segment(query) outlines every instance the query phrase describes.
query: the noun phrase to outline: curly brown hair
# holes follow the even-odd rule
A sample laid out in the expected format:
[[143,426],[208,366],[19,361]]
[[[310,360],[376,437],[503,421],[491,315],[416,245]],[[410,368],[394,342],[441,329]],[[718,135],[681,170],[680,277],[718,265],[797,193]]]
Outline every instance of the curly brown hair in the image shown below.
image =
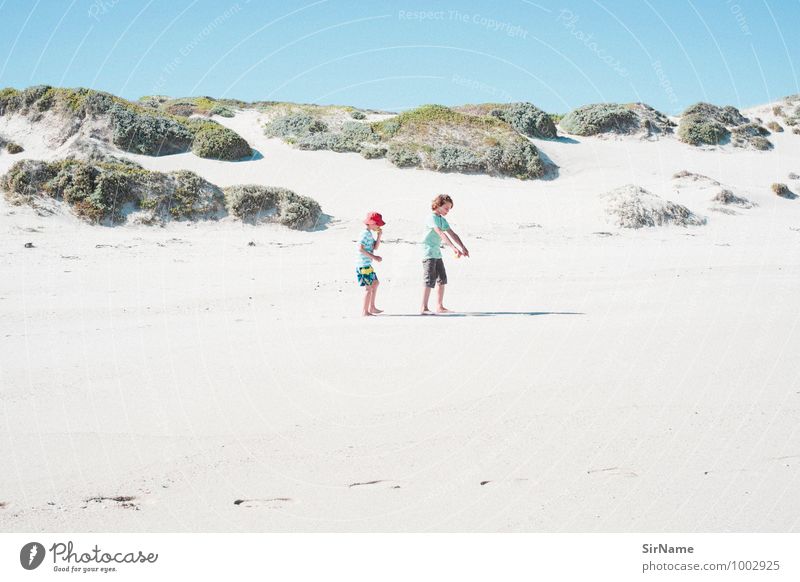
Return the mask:
[[448,202],[451,206],[453,206],[453,202],[452,198],[448,195],[444,194],[438,194],[433,200],[431,206],[432,210],[436,210]]

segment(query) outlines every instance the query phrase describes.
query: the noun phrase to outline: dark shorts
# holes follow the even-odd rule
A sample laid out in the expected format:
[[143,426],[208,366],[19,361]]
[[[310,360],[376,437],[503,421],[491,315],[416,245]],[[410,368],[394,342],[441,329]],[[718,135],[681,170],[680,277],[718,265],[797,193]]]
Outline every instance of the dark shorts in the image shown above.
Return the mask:
[[444,264],[443,259],[439,258],[435,259],[423,259],[423,273],[425,285],[430,288],[434,288],[437,282],[442,285],[447,284],[447,276]]
[[377,276],[371,265],[367,267],[358,267],[356,271],[357,275],[357,279],[360,286],[370,286],[377,280]]

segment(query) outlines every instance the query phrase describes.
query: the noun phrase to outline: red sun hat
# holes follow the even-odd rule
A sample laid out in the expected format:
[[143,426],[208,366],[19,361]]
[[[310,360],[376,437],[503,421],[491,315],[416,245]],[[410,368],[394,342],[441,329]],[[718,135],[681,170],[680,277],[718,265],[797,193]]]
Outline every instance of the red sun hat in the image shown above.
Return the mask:
[[369,212],[363,223],[367,224],[370,222],[375,222],[376,225],[380,227],[384,226],[385,224],[380,213],[376,212]]

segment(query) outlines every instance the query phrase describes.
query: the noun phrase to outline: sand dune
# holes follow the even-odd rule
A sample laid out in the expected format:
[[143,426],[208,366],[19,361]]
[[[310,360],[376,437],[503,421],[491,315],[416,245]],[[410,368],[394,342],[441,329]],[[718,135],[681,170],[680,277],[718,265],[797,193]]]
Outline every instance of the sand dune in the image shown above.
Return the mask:
[[[107,228],[84,224],[56,204],[52,217],[0,201],[3,284],[0,294],[0,377],[5,423],[0,449],[7,468],[0,475],[0,529],[12,531],[797,531],[800,501],[795,493],[800,468],[798,331],[800,259],[800,203],[773,195],[770,184],[782,181],[798,192],[800,135],[772,133],[773,151],[691,147],[668,135],[652,141],[625,136],[536,141],[537,146],[560,167],[559,179],[539,182],[403,169],[355,154],[301,151],[263,135],[258,112],[247,110],[218,121],[236,131],[263,157],[238,163],[203,159],[189,153],[158,157],[121,154],[155,171],[190,169],[218,186],[247,183],[282,186],[318,200],[331,222],[311,233],[233,221]],[[446,259],[450,281],[446,298],[454,316],[423,318],[415,315],[420,297],[420,226],[434,193],[451,193],[456,204],[448,219],[470,248],[471,259]],[[600,194],[631,183],[708,219],[704,226],[623,229],[606,219]],[[353,278],[355,243],[363,214],[378,209],[387,221],[378,303],[386,314],[366,321],[358,316],[360,292]],[[21,157],[52,160],[60,154],[30,136],[21,155],[0,154],[0,173]],[[720,187],[756,204],[733,214],[713,211]],[[709,178],[695,181],[672,178],[683,169]],[[770,118],[769,105],[745,113]]]

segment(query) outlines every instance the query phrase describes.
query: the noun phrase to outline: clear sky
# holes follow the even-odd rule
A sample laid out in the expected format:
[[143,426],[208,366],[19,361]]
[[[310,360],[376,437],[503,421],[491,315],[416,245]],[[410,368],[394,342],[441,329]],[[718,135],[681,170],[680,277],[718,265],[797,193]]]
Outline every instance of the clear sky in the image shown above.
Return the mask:
[[426,103],[458,104],[480,102],[530,101],[550,112],[563,112],[587,103],[643,101],[672,114],[699,100],[746,107],[800,92],[800,0],[496,0],[403,1],[301,0],[0,0],[0,86],[25,87],[37,84],[100,89],[134,100],[147,93],[177,96],[204,95],[242,99],[329,103],[398,110]]

